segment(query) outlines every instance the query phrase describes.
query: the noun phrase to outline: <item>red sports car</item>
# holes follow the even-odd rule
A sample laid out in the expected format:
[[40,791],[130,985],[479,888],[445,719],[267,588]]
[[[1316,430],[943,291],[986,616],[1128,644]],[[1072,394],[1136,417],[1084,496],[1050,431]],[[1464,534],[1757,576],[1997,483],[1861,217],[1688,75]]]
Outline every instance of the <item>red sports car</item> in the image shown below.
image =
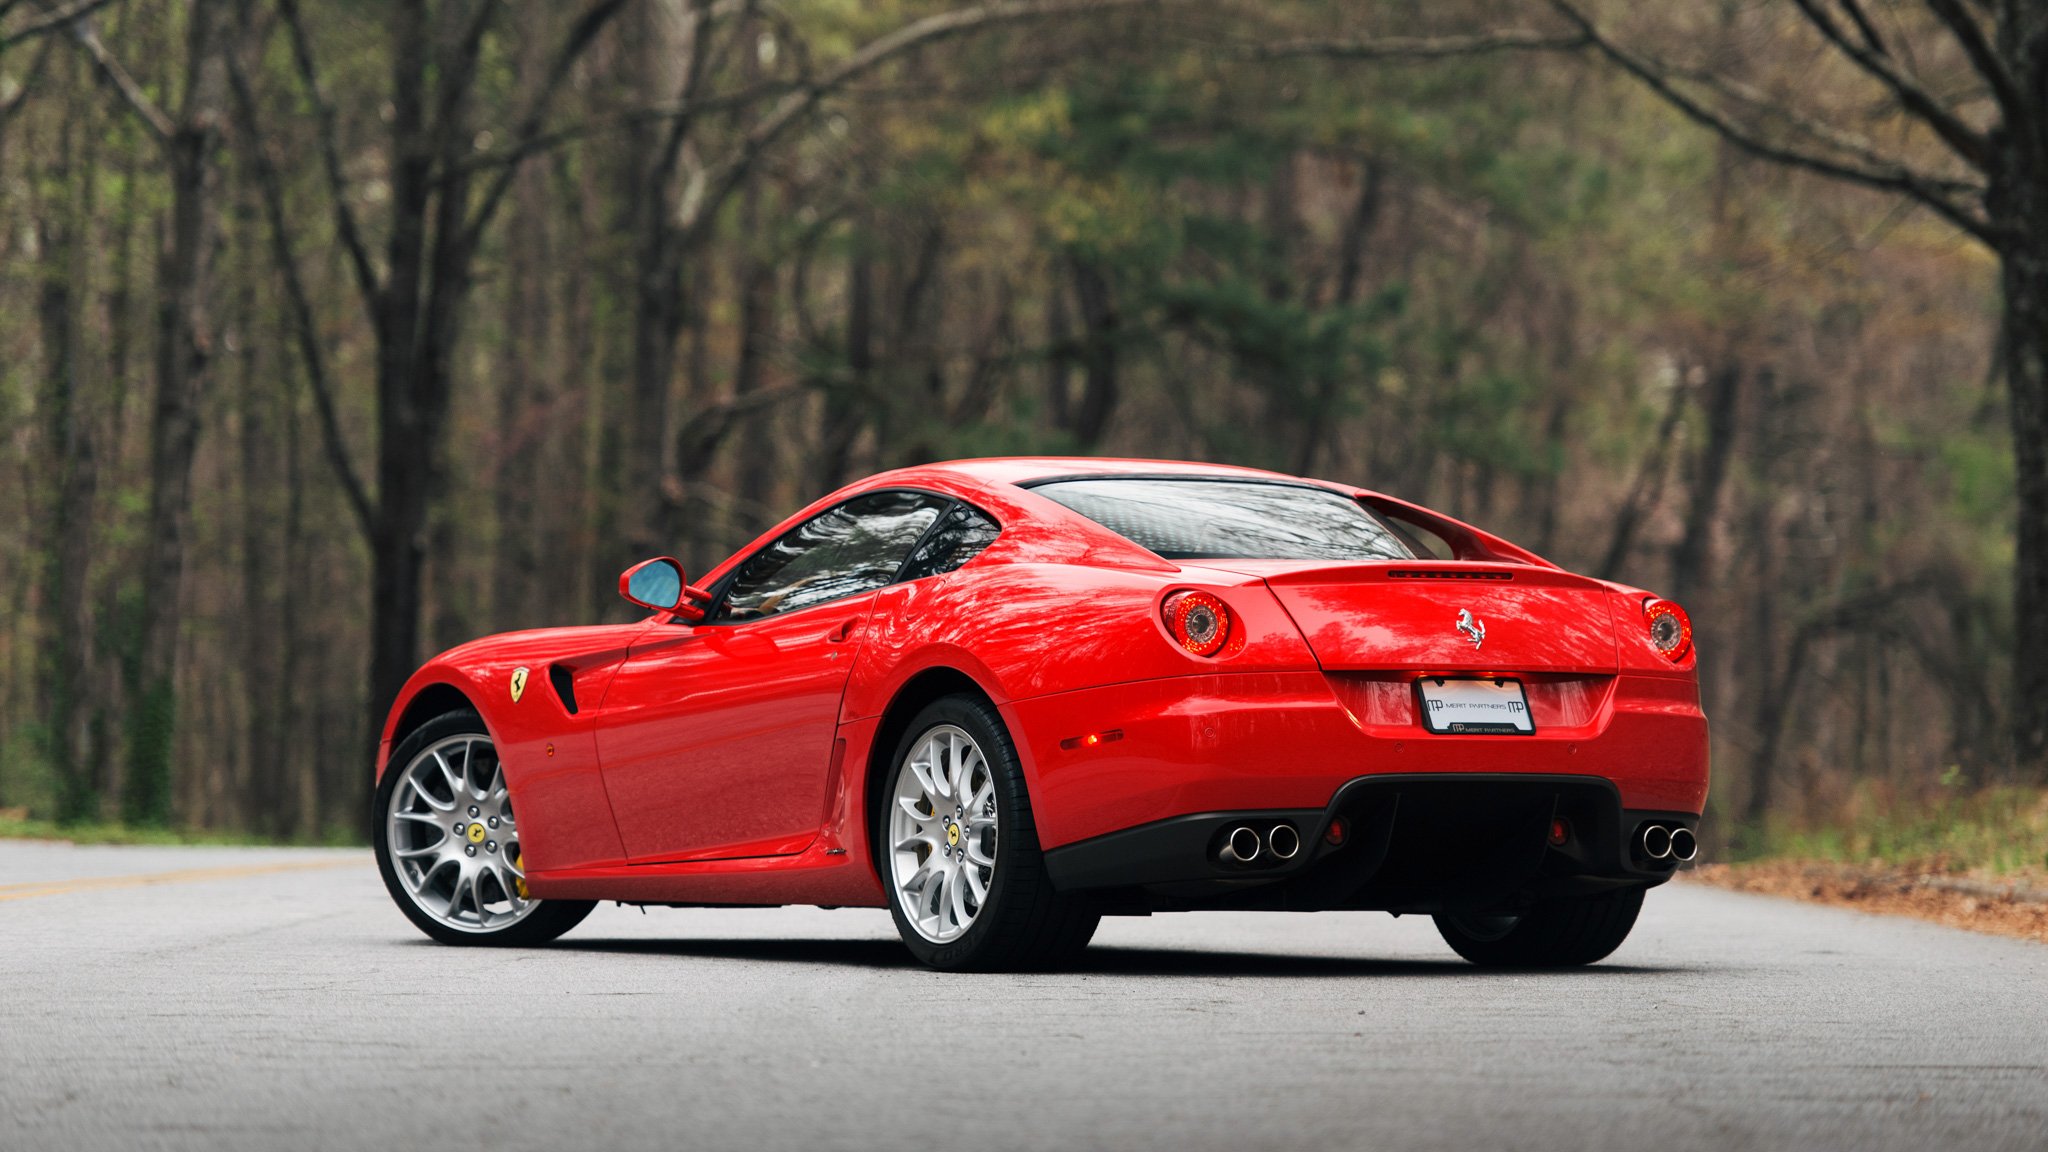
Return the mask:
[[1044,967],[1073,958],[1104,916],[1205,909],[1369,909],[1431,914],[1451,948],[1480,965],[1590,964],[1623,942],[1648,890],[1693,856],[1707,784],[1707,739],[1686,612],[1646,591],[1570,573],[1511,543],[1428,509],[1347,485],[1207,464],[1107,459],[992,459],[909,467],[862,480],[804,509],[692,585],[674,559],[650,559],[621,575],[621,595],[653,613],[639,623],[498,634],[448,651],[416,672],[390,714],[380,751],[374,847],[398,907],[431,937],[449,943],[535,944],[569,930],[601,899],[641,904],[886,906],[915,957],[944,969]]

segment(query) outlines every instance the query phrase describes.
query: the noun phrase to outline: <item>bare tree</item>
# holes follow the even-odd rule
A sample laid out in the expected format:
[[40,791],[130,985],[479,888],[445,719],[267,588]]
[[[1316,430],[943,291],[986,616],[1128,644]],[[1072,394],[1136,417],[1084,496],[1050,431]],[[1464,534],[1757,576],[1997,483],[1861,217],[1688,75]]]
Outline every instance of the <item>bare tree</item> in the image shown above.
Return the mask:
[[[1925,158],[1903,147],[1882,149],[1821,112],[1803,109],[1704,67],[1671,62],[1622,43],[1579,4],[1552,0],[1552,7],[1605,57],[1685,115],[1756,156],[1851,183],[1896,193],[1926,207],[1989,247],[1999,259],[2005,313],[1996,357],[2007,386],[2018,500],[2011,721],[2015,758],[2023,773],[2048,779],[2048,6],[2011,0],[1995,3],[1933,0],[1893,6],[1882,29],[1858,0],[1792,0],[1801,21],[1840,58],[1852,63],[1897,112],[1940,144],[1940,154]],[[1928,79],[1915,61],[1937,60],[1953,50],[1966,62],[1970,82],[1960,86]]]
[[173,194],[165,243],[160,253],[156,303],[155,390],[149,434],[150,469],[148,523],[142,570],[140,650],[122,808],[125,819],[142,823],[165,823],[170,817],[170,753],[177,708],[174,684],[192,471],[200,430],[200,406],[209,378],[212,332],[207,314],[209,265],[218,225],[215,155],[221,138],[224,5],[220,0],[195,0],[186,9],[183,91],[175,111],[161,107],[105,45],[82,10],[66,21],[76,41],[104,81],[163,152]]
[[[2031,778],[2048,780],[2048,5],[2020,0],[1900,0],[1874,10],[1860,0],[1788,0],[1757,12],[1775,31],[1801,34],[1858,77],[1866,97],[1826,108],[1801,104],[1819,85],[1788,85],[1789,96],[1751,85],[1710,60],[1669,59],[1621,37],[1585,0],[1545,0],[1559,30],[1515,29],[1437,38],[1288,39],[1245,51],[1252,58],[1423,60],[1509,51],[1591,51],[1632,77],[1671,107],[1754,157],[1894,195],[1924,207],[1991,249],[1999,261],[2004,313],[1996,358],[2007,387],[2018,496],[2011,727],[2016,763]],[[1876,143],[1856,129],[1878,105],[1912,130]]]

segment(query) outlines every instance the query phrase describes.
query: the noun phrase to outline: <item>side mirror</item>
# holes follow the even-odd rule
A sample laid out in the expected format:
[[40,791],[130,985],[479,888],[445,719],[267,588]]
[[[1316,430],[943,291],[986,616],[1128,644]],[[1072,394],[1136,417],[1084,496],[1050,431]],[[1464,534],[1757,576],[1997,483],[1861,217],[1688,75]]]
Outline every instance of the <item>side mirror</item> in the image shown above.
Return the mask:
[[696,620],[702,618],[702,610],[687,601],[708,599],[706,593],[687,584],[681,563],[671,557],[660,557],[639,563],[622,573],[619,582],[619,594],[629,602],[659,612],[669,613],[685,619]]

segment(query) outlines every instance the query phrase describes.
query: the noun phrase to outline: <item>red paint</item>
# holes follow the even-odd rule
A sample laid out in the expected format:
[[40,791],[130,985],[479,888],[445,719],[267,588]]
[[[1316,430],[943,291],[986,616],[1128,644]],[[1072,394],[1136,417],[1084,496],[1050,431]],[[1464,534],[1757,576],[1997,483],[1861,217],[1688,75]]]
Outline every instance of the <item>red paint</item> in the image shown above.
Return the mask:
[[[971,501],[1003,525],[997,541],[959,570],[761,620],[717,625],[662,612],[637,625],[514,633],[469,643],[429,661],[408,685],[384,732],[387,755],[407,706],[430,685],[458,689],[484,717],[507,767],[532,888],[540,896],[686,902],[882,904],[870,857],[866,800],[876,741],[892,702],[919,675],[941,668],[970,679],[996,705],[1019,748],[1043,846],[1050,848],[1174,815],[1222,810],[1321,807],[1345,781],[1374,772],[1523,772],[1598,775],[1614,781],[1627,807],[1698,813],[1707,792],[1707,733],[1689,644],[1675,662],[1652,644],[1643,609],[1652,592],[1566,573],[1516,545],[1429,510],[1346,485],[1326,485],[1448,542],[1462,559],[1372,564],[1164,560],[1016,483],[1044,477],[1130,473],[1272,477],[1269,473],[1180,462],[1005,459],[930,465],[874,476],[813,503],[696,582],[711,589],[740,561],[809,516],[874,488],[918,488]],[[1523,682],[1538,733],[1525,737],[1431,735],[1419,725],[1413,683],[1419,675],[1514,676]],[[1168,598],[1193,590],[1228,611],[1228,641],[1209,657],[1189,652],[1169,628]],[[548,678],[551,664],[570,668],[580,709],[570,716]],[[1481,645],[1454,627],[1464,609],[1486,625]],[[515,666],[531,677],[518,703],[508,693]]]

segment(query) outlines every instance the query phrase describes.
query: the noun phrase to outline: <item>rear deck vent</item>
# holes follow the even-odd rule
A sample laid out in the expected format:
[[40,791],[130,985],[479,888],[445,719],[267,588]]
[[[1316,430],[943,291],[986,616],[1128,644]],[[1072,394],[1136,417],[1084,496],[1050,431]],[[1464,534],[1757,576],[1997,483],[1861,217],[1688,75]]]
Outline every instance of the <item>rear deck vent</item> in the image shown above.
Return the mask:
[[1513,581],[1514,577],[1512,572],[1493,570],[1391,570],[1386,573],[1388,579]]
[[578,713],[578,706],[575,694],[573,672],[568,668],[558,664],[549,667],[549,680],[567,712],[572,715]]

